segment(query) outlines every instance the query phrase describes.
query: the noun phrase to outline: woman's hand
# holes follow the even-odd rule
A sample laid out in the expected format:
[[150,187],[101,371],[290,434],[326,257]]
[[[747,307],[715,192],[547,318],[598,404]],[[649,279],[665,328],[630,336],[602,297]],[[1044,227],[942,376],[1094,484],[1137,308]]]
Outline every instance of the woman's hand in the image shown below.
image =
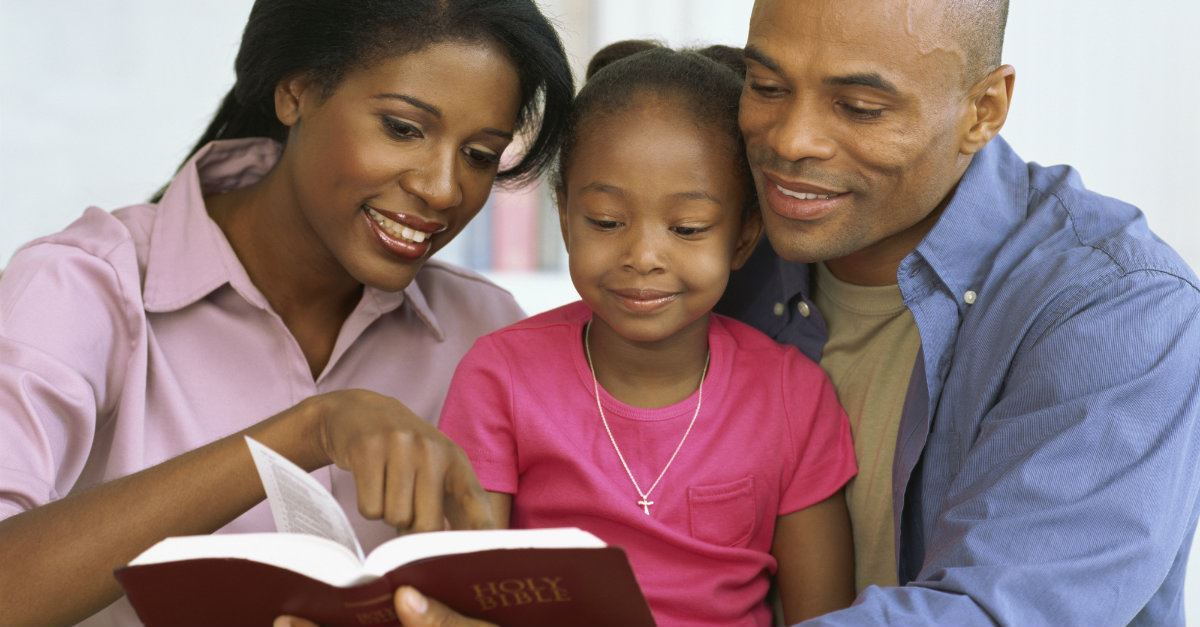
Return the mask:
[[[400,587],[394,595],[394,605],[396,614],[403,627],[496,627],[494,624],[467,618],[436,601],[423,596],[416,590],[410,587]],[[281,616],[274,621],[273,627],[318,627],[314,622],[291,616]]]
[[359,512],[368,519],[382,519],[399,530],[413,532],[442,530],[447,519],[452,528],[467,529],[495,528],[500,522],[494,519],[487,494],[480,485],[466,456],[461,449],[432,425],[419,417],[396,399],[365,390],[344,390],[308,399],[318,418],[316,434],[322,455],[329,462],[352,473],[355,479]]

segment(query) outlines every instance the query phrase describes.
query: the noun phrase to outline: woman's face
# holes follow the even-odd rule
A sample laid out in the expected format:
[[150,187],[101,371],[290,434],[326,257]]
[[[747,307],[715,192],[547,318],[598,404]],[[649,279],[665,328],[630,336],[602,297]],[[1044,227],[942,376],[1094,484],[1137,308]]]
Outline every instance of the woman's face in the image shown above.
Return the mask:
[[[302,77],[281,83],[276,95],[277,113],[290,130],[283,158],[285,180],[299,209],[300,247],[314,247],[318,255],[329,257],[357,282],[388,291],[399,291],[409,284],[424,261],[453,238],[475,216],[487,198],[497,172],[500,155],[510,143],[520,105],[519,79],[515,68],[500,48],[488,43],[451,42],[434,44],[415,52],[386,59],[346,75],[331,94],[323,94],[321,86]],[[298,259],[313,252],[297,250]]]

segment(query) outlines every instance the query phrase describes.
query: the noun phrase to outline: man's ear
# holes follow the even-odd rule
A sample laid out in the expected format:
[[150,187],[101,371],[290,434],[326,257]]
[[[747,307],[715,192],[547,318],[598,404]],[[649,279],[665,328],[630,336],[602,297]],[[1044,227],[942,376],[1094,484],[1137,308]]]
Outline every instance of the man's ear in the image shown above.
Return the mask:
[[744,265],[756,247],[761,237],[763,230],[763,224],[760,210],[756,207],[745,215],[742,221],[742,226],[731,263],[731,270],[738,270]]
[[296,74],[285,78],[277,84],[274,93],[275,109],[277,117],[285,127],[292,127],[300,120],[304,97],[307,92],[314,87],[311,78],[304,74]]
[[963,154],[974,154],[983,149],[986,144],[999,133],[1005,122],[1011,105],[1016,70],[1010,65],[1002,65],[970,89],[969,107],[965,122],[967,126],[960,149]]

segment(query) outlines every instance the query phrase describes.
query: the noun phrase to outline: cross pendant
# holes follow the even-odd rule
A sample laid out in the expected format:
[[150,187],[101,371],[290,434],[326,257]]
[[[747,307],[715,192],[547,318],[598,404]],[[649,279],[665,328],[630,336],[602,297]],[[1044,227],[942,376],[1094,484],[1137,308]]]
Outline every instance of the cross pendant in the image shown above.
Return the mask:
[[645,514],[650,515],[649,506],[654,504],[654,502],[648,500],[645,496],[643,499],[638,501],[638,505],[642,506]]

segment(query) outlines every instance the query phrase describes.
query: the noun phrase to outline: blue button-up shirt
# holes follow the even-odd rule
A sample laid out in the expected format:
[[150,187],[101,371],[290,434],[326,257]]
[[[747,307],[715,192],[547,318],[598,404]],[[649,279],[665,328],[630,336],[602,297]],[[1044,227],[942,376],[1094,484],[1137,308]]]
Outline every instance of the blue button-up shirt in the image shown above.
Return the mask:
[[[1136,207],[1086,191],[1074,169],[1026,164],[999,137],[975,157],[936,226],[900,265],[896,278],[922,338],[899,425],[893,471],[897,564],[901,587],[864,589],[853,607],[815,620],[820,625],[911,624],[1110,625],[1183,623],[1183,583],[1200,491],[1200,282],[1178,255],[1151,233]],[[746,267],[736,274],[719,308],[820,360],[827,327],[811,299],[809,267],[780,260],[764,241]]]

